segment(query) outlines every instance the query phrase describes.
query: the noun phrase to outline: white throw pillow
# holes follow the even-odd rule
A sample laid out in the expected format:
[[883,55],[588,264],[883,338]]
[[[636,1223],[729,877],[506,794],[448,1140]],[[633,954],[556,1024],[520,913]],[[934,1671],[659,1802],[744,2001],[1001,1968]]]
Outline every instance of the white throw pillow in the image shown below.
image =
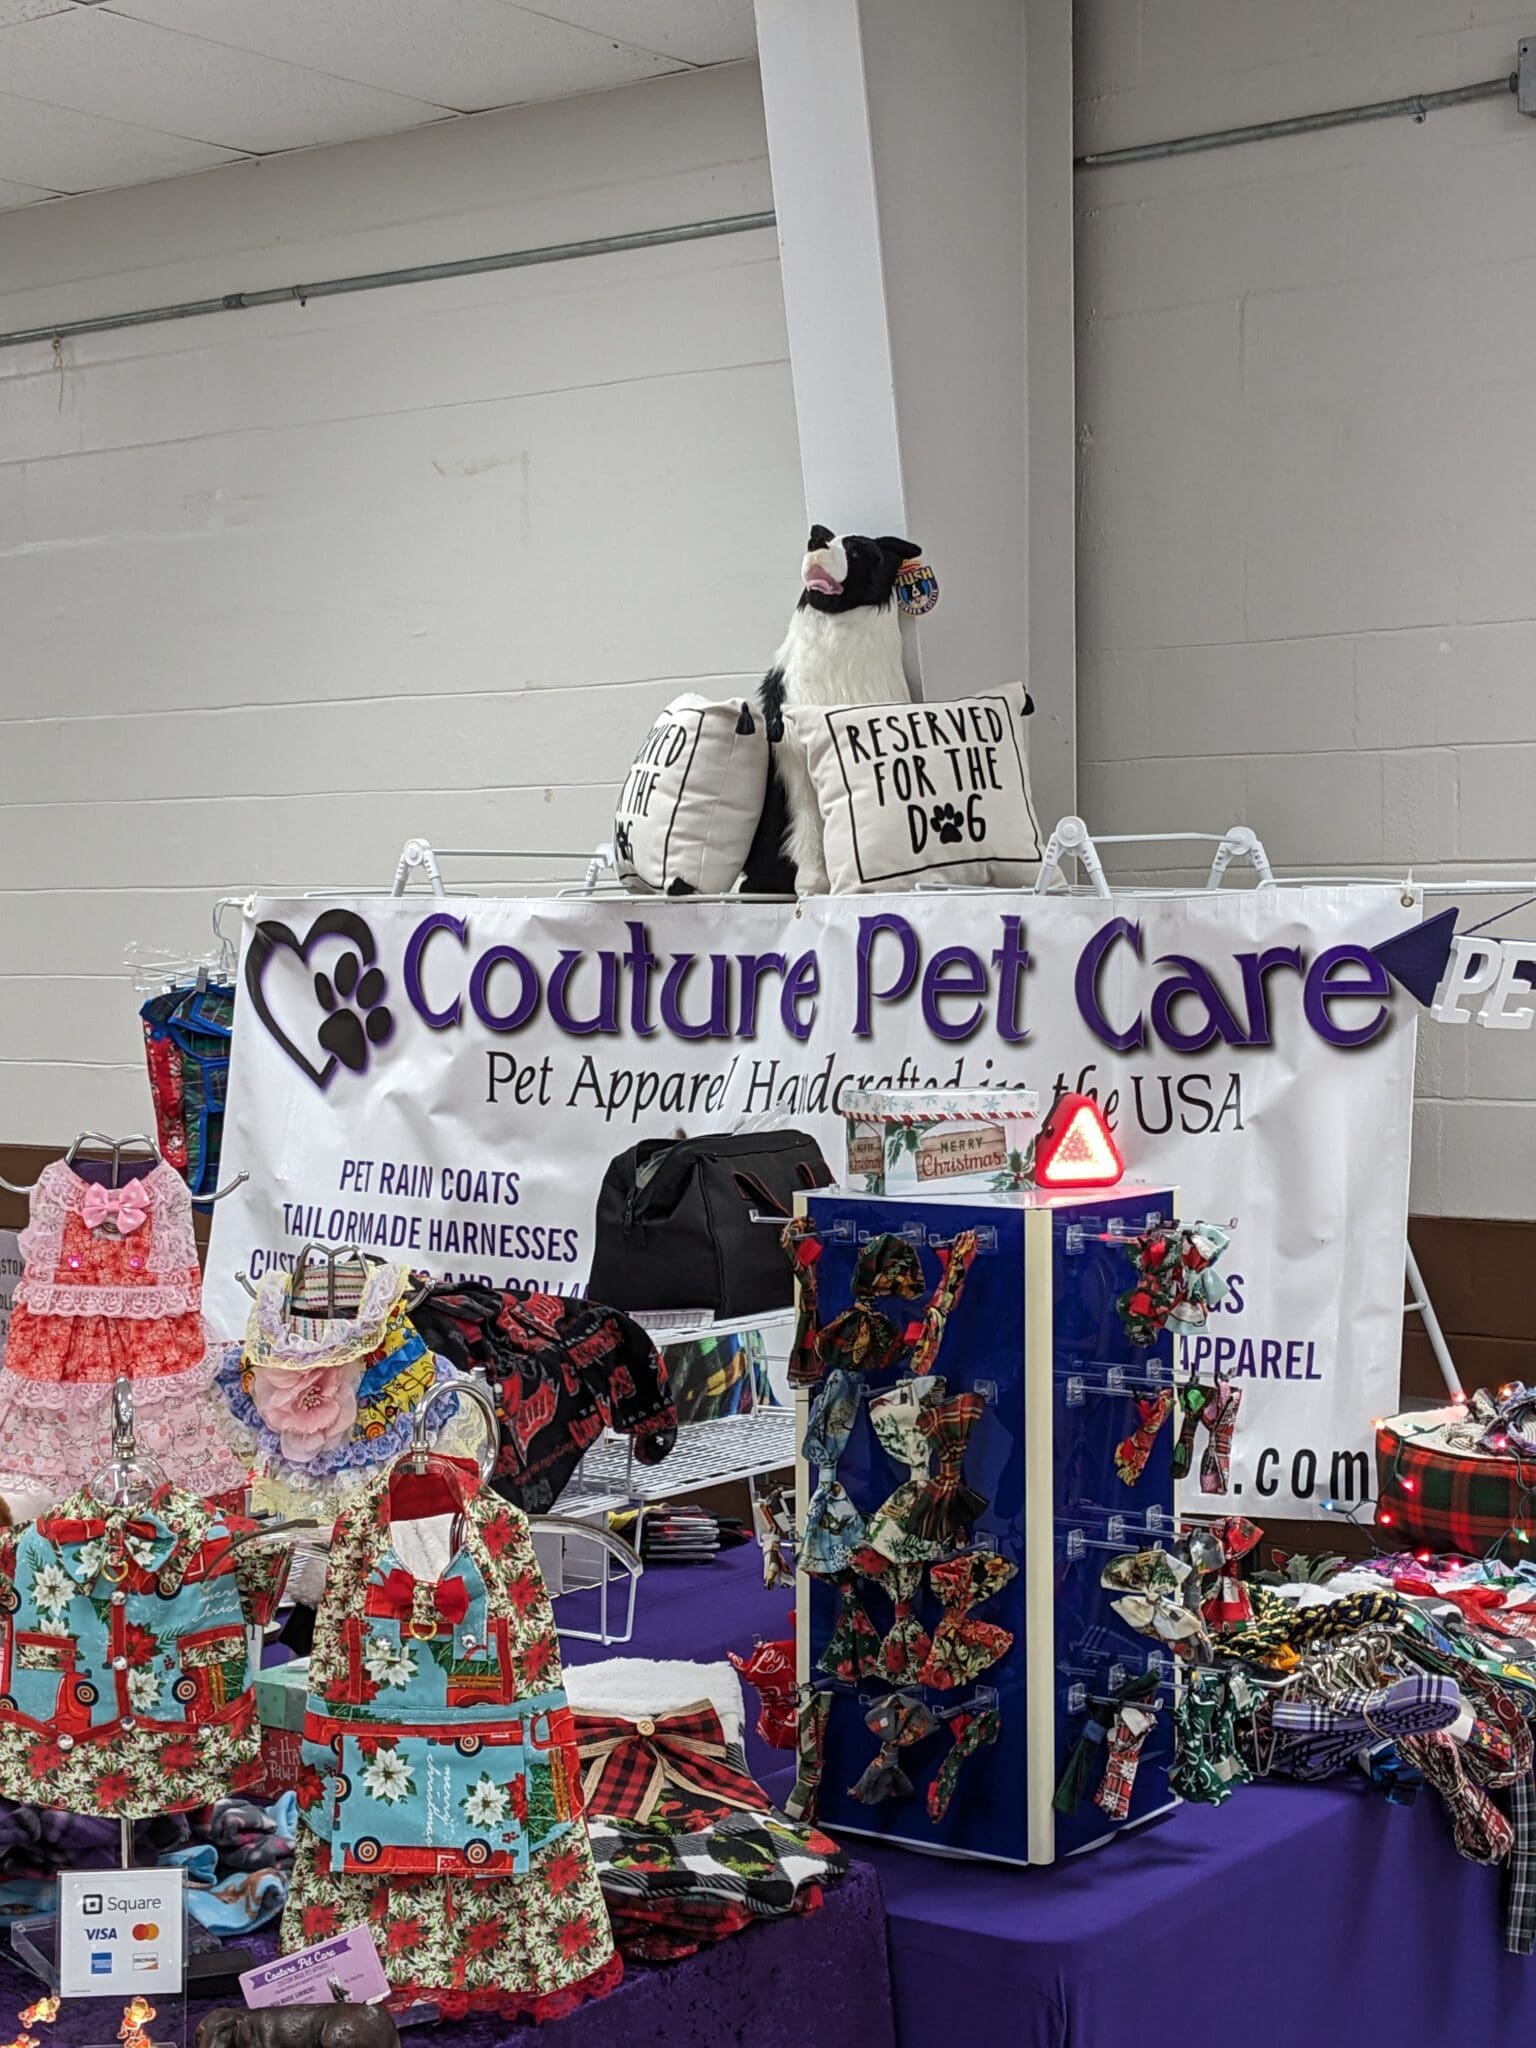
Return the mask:
[[694,693],[673,699],[659,715],[638,752],[620,793],[614,824],[615,869],[625,890],[639,894],[723,893],[730,890],[738,879],[763,809],[770,750],[761,714],[742,697],[714,703]]
[[784,714],[805,751],[823,821],[826,862],[832,894],[911,888],[926,878],[970,885],[1021,886],[1034,881],[1043,847],[1030,789],[1023,727],[1030,703],[1022,682],[971,697],[926,703],[797,707]]

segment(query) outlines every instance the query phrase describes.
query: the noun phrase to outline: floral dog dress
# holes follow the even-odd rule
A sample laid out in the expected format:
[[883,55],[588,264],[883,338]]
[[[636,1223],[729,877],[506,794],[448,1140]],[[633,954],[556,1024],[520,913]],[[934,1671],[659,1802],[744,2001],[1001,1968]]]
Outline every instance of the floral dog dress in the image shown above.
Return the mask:
[[[295,1312],[292,1276],[281,1271],[266,1276],[257,1288],[243,1347],[226,1347],[217,1380],[229,1408],[233,1440],[252,1464],[251,1503],[256,1511],[330,1519],[410,1444],[416,1408],[436,1389],[455,1378],[450,1362],[433,1356],[408,1320],[403,1300],[411,1276],[405,1268],[382,1264],[370,1267],[346,1315],[327,1317]],[[457,1396],[434,1403],[434,1421],[445,1423],[458,1408]]]
[[220,1514],[193,1496],[167,1486],[140,1507],[104,1507],[82,1490],[40,1520],[0,1539],[0,1794],[33,1805],[133,1819],[202,1805],[254,1779],[260,1737],[245,1630],[271,1619],[287,1569],[287,1553],[232,1543],[256,1525]]
[[107,1185],[107,1164],[83,1160],[72,1166],[60,1160],[45,1167],[31,1194],[30,1223],[19,1239],[24,1262],[0,1376],[0,1493],[53,1501],[86,1482],[109,1456],[112,1382],[121,1375],[133,1381],[135,1438],[175,1483],[203,1496],[240,1489],[246,1474],[227,1442],[223,1405],[212,1384],[219,1361],[201,1312],[201,1284],[187,1183],[165,1162],[124,1161],[120,1186]]
[[572,1718],[564,1695],[553,1616],[523,1513],[480,1488],[470,1468],[435,1456],[420,1474],[403,1468],[370,1488],[337,1520],[324,1600],[317,1615],[298,1798],[304,1820],[281,1937],[290,1950],[360,1922],[369,1926],[399,2003],[429,1999],[449,2018],[480,2010],[543,2021],[613,1987],[621,1972],[587,1837]]

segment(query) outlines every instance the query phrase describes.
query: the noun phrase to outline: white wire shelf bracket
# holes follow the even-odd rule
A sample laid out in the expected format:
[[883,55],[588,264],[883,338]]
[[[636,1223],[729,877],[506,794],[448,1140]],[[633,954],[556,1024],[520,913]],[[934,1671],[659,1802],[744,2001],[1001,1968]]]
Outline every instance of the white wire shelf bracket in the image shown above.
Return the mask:
[[563,1517],[583,1517],[675,1498],[712,1486],[754,1478],[792,1465],[796,1454],[793,1409],[764,1404],[746,1414],[681,1425],[672,1453],[658,1464],[647,1466],[634,1459],[632,1440],[607,1430],[585,1455],[575,1475],[560,1496],[559,1511]]

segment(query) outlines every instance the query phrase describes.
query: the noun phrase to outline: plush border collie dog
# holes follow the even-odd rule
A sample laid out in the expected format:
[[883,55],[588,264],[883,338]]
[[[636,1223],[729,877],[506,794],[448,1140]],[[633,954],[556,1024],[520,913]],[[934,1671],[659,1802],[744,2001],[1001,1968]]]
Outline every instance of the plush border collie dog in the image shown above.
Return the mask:
[[916,544],[893,536],[834,535],[824,525],[813,526],[802,570],[803,588],[785,639],[760,688],[760,702],[770,736],[775,739],[774,766],[763,813],[745,867],[744,888],[757,893],[827,892],[829,880],[824,861],[821,817],[804,750],[786,723],[779,738],[783,712],[797,707],[910,701],[910,692],[903,670],[899,617],[893,594],[902,565],[922,552]]

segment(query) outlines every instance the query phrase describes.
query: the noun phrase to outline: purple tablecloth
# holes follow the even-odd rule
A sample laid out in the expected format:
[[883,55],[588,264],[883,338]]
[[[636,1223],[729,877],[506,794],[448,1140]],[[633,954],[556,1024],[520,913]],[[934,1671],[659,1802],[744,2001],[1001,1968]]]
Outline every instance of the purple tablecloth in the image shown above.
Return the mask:
[[[891,2048],[879,1917],[883,1885],[898,2048],[1297,2048],[1392,2048],[1464,2040],[1475,2048],[1526,2048],[1536,2034],[1536,1964],[1502,1950],[1499,1875],[1457,1858],[1439,1802],[1425,1794],[1414,1808],[1390,1808],[1361,1787],[1246,1787],[1220,1810],[1185,1807],[1164,1823],[1049,1871],[1010,1871],[850,1842],[858,1863],[818,1916],[786,1926],[752,1930],[706,1955],[658,1972],[635,1971],[611,1999],[538,2032],[484,2023],[442,2037],[463,2048],[729,2048]],[[653,1569],[640,1584],[635,1642],[621,1650],[567,1643],[569,1663],[618,1654],[709,1659],[786,1632],[786,1594],[762,1592],[755,1548],[704,1566]],[[791,1759],[749,1739],[755,1772],[782,1793]],[[16,1977],[0,1972],[0,2020],[9,2016]],[[73,2048],[87,2033],[57,2029],[44,2048]]]
[[[1461,2039],[1478,2048],[1527,2048],[1536,2036],[1536,1959],[1514,1959],[1502,1949],[1501,1875],[1457,1858],[1441,1803],[1426,1793],[1413,1808],[1389,1807],[1362,1786],[1245,1787],[1220,1809],[1185,1807],[1162,1823],[1050,1871],[1015,1871],[850,1842],[878,1870],[885,1893],[898,2048],[1232,2048],[1388,2048]],[[636,1653],[708,1658],[784,1631],[786,1595],[762,1593],[755,1550],[703,1567],[654,1570],[640,1584]],[[759,1747],[753,1767],[780,1797],[787,1786],[789,1757]]]
[[[752,1928],[692,1958],[658,1969],[631,1967],[614,1993],[540,2029],[488,2019],[432,2030],[409,2029],[403,2037],[408,2048],[440,2040],[449,2048],[622,2048],[858,2048],[892,2048],[893,2038],[879,1882],[867,1865],[856,1863],[819,1912],[788,1923]],[[115,2033],[117,2006],[105,2034],[103,2002],[67,2003],[54,2026],[33,2028],[45,2048],[73,2048]],[[41,1987],[8,1961],[0,1962],[0,2020],[8,2023],[40,1994]],[[188,2014],[188,2047],[197,2020],[216,2003],[240,2003],[236,1997],[193,2005]],[[265,1953],[271,1943],[251,1942]]]
[[1510,1957],[1501,1946],[1499,1875],[1458,1859],[1437,1801],[1399,1809],[1350,1788],[1259,1785],[1241,1791],[1222,1809],[1184,1807],[1164,1823],[1049,1871],[1007,1872],[852,1845],[878,1867],[885,1891],[899,2045],[996,2039],[1006,2014],[1009,2048],[1332,2048],[1390,2048],[1461,2041],[1483,2048],[1527,2048],[1536,2030],[1536,1961]]

